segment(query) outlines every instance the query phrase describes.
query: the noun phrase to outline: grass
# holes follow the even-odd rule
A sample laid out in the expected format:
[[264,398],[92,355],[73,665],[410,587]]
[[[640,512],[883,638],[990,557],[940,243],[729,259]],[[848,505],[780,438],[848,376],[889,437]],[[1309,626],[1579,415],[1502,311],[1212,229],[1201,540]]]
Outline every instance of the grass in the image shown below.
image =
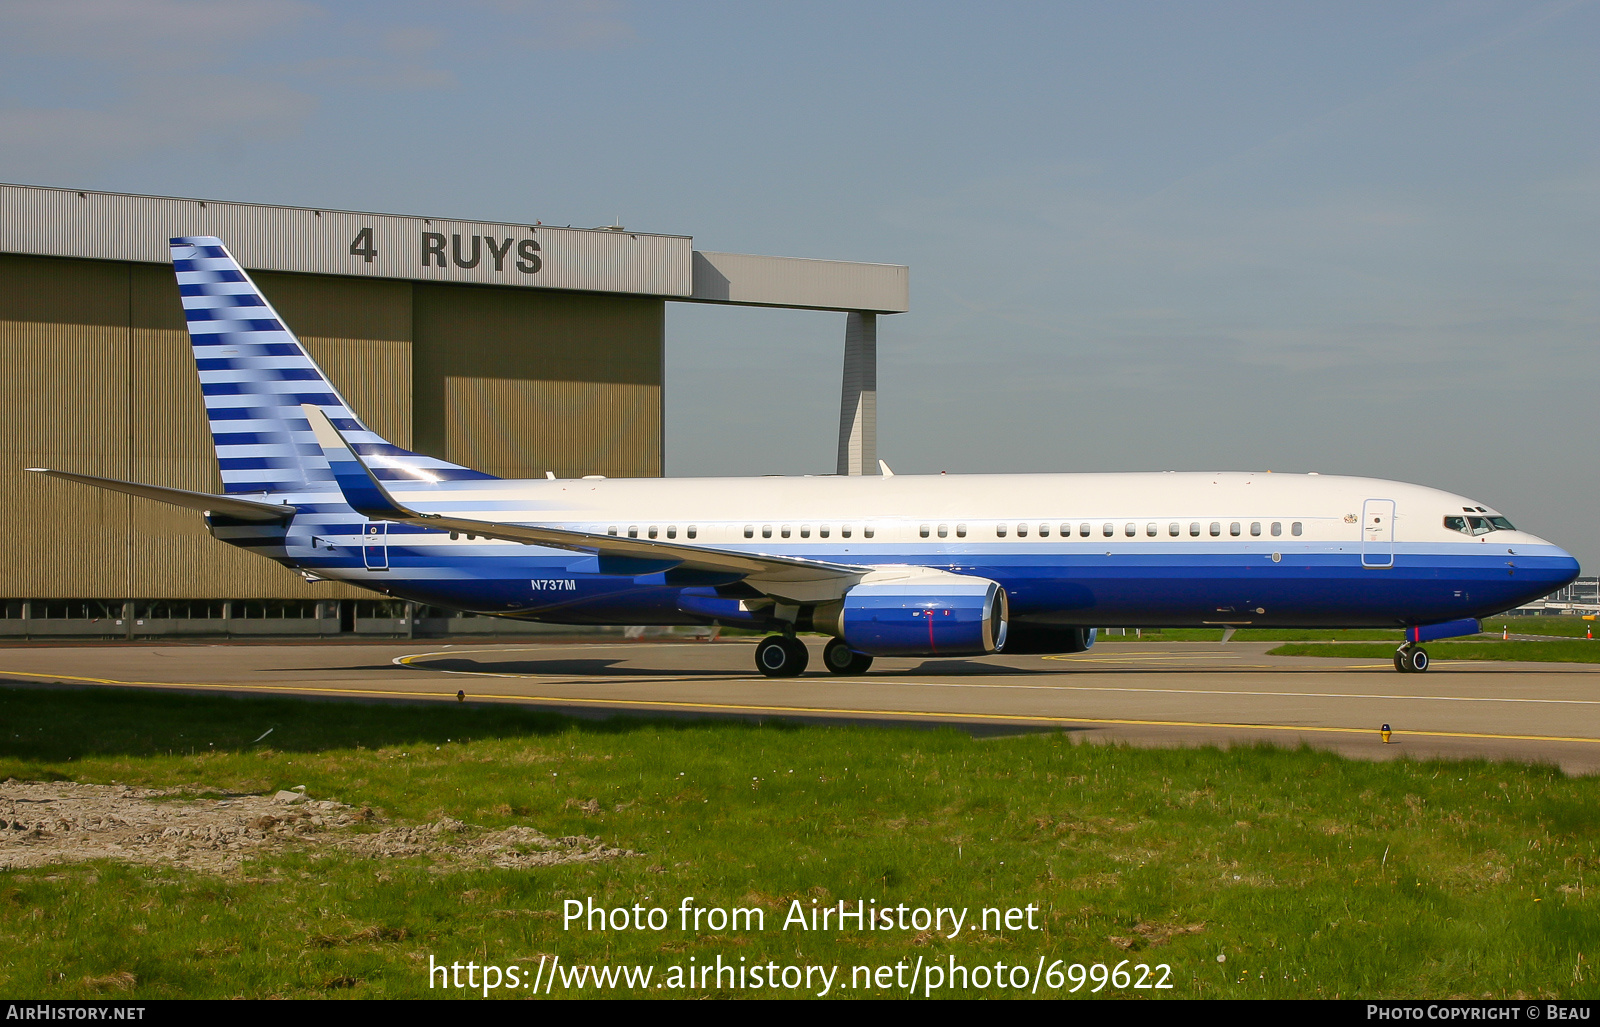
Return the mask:
[[[1546,641],[1536,640],[1439,641],[1424,644],[1429,656],[1439,660],[1600,663],[1600,641],[1578,638]],[[1268,655],[1355,658],[1393,659],[1395,645],[1350,643],[1307,643],[1282,645],[1269,651]]]
[[[626,719],[579,721],[509,707],[360,705],[115,690],[0,689],[0,776],[260,791],[291,785],[416,822],[447,815],[490,827],[529,823],[553,835],[587,833],[642,854],[612,862],[520,871],[435,872],[422,859],[387,863],[300,854],[263,859],[228,877],[100,863],[0,875],[0,992],[13,997],[427,997],[427,959],[532,966],[539,954],[559,954],[564,965],[740,963],[859,965],[965,964],[1168,963],[1176,997],[1595,996],[1600,907],[1586,892],[1600,865],[1600,836],[1593,816],[1600,780],[1567,778],[1552,768],[1470,762],[1358,762],[1315,751],[1266,748],[1147,750],[1076,743],[1064,732],[977,739],[952,730]],[[925,932],[782,931],[787,904],[859,899],[884,905],[1037,908],[1040,930],[968,930],[951,940]],[[563,931],[561,902],[593,896],[600,906],[755,906],[768,911],[765,932]],[[771,994],[711,988],[649,995]],[[270,725],[272,749],[249,744]],[[904,994],[835,988],[834,995]]]
[[1600,635],[1600,623],[1577,616],[1533,616],[1529,617],[1498,617],[1482,621],[1484,633],[1499,636],[1507,629],[1512,634],[1584,638],[1586,632],[1593,630]]
[[[1351,641],[1403,641],[1403,632],[1399,629],[1335,629],[1241,628],[1233,636],[1233,641],[1322,642]],[[1600,623],[1573,616],[1552,616],[1522,617],[1493,617],[1482,622],[1483,632],[1498,637],[1508,628],[1512,635],[1521,634],[1583,638],[1587,630],[1600,629]],[[1137,636],[1131,628],[1126,635],[1111,633],[1123,629],[1101,629],[1099,640],[1107,641],[1221,641],[1222,628],[1143,628]]]
[[[1393,640],[1397,643],[1404,639],[1401,629],[1308,629],[1286,628],[1240,628],[1232,637],[1233,641],[1247,642],[1282,641],[1334,641]],[[1142,628],[1137,636],[1130,627],[1125,635],[1119,633],[1122,629],[1100,629],[1097,641],[1207,641],[1220,642],[1225,630],[1221,628]]]

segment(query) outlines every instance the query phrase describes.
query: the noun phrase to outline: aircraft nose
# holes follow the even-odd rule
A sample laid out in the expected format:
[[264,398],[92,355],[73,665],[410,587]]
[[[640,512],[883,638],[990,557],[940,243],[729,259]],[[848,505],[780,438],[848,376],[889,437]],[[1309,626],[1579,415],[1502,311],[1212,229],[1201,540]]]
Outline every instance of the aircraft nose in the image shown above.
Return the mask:
[[1548,547],[1539,561],[1542,571],[1557,583],[1552,585],[1552,590],[1568,585],[1579,576],[1581,569],[1578,559],[1560,547],[1534,535],[1534,539],[1539,545]]

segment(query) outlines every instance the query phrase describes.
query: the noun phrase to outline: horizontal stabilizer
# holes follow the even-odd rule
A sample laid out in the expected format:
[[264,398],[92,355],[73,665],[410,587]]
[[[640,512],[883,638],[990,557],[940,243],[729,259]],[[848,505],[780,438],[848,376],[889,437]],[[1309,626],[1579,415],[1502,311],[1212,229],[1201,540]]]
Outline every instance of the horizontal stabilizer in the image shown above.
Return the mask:
[[320,409],[309,405],[303,408],[346,501],[362,516],[494,539],[595,554],[603,558],[647,561],[653,572],[672,567],[735,574],[763,592],[801,602],[815,602],[836,599],[869,572],[870,568],[821,562],[799,558],[747,553],[534,525],[509,524],[416,511],[397,501]]
[[287,504],[271,504],[230,497],[74,473],[45,468],[27,468],[28,471],[210,514],[219,514],[243,521],[266,523],[286,521],[297,513],[297,508]]

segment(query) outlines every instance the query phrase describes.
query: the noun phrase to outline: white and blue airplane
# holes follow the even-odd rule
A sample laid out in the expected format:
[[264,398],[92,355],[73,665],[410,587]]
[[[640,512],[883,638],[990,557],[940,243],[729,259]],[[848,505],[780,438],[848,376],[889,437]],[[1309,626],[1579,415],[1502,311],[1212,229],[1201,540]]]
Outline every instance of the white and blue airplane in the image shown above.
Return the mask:
[[1427,487],[1367,478],[1274,473],[1124,473],[834,476],[673,479],[503,479],[395,446],[364,426],[219,238],[184,236],[170,245],[225,492],[215,495],[39,468],[41,473],[203,512],[212,535],[318,579],[338,580],[420,603],[533,621],[596,625],[720,624],[771,631],[755,650],[756,667],[771,678],[798,675],[809,660],[797,631],[827,634],[823,663],[834,674],[860,674],[879,656],[912,657],[1083,652],[1104,626],[1394,627],[1407,630],[1393,663],[1399,671],[1426,670],[1425,641],[1476,633],[1481,618],[1548,594],[1577,577],[1576,559],[1475,500]]

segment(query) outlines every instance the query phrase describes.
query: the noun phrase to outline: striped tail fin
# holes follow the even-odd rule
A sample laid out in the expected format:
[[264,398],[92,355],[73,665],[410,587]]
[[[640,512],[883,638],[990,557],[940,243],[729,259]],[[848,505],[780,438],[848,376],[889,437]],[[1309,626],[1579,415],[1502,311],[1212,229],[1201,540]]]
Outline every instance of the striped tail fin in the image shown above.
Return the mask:
[[466,478],[489,479],[493,476],[399,448],[365,427],[218,237],[198,236],[171,239],[171,252],[225,490],[231,494],[336,489],[334,477],[300,406],[306,403],[323,409],[379,478],[390,480],[431,482]]

